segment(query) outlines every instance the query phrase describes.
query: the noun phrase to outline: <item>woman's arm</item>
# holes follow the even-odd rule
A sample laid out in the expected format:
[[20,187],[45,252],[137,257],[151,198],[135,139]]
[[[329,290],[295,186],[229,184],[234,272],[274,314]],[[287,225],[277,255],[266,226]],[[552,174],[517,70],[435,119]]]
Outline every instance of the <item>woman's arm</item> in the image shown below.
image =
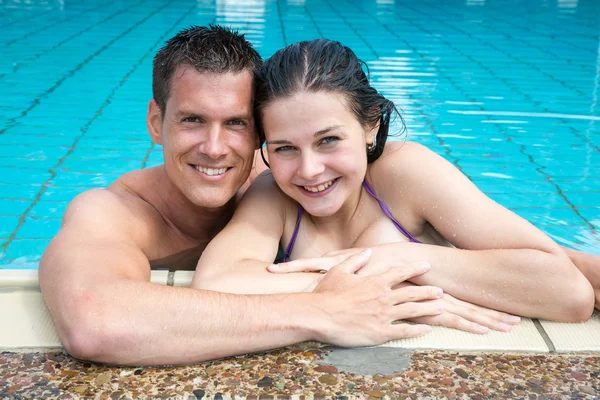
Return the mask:
[[262,294],[302,292],[311,291],[323,277],[321,274],[299,273],[284,275],[270,274],[266,269],[276,258],[279,242],[283,232],[286,206],[290,207],[289,202],[276,186],[270,171],[264,173],[256,179],[241,201],[231,221],[209,244],[200,258],[192,282],[192,288],[239,294]]
[[407,142],[388,151],[371,167],[368,179],[385,200],[395,216],[401,220],[421,218],[421,226],[428,223],[457,248],[411,243],[393,243],[375,247],[370,264],[381,262],[401,256],[404,262],[428,261],[432,267],[429,273],[412,280],[418,284],[436,285],[458,298],[488,307],[524,316],[567,321],[580,321],[589,318],[593,310],[594,294],[591,285],[573,264],[563,250],[544,234],[526,221],[488,198],[451,164],[423,146]]

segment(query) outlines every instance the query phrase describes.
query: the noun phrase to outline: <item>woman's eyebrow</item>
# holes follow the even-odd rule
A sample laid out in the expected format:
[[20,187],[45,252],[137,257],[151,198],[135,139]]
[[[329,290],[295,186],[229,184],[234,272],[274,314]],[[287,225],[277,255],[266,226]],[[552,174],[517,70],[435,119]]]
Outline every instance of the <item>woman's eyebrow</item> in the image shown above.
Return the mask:
[[266,143],[267,144],[275,145],[286,144],[291,144],[291,142],[287,140],[281,139],[279,140],[270,140],[272,141],[267,140]]
[[[333,125],[325,128],[318,131],[314,134],[314,138],[317,138],[321,136],[343,127],[343,125]],[[288,140],[283,139],[279,139],[277,140],[267,140],[266,143],[269,144],[274,145],[289,144],[293,143]]]
[[318,131],[314,134],[315,139],[316,138],[320,136],[343,127],[342,125],[333,125],[328,127],[327,127]]

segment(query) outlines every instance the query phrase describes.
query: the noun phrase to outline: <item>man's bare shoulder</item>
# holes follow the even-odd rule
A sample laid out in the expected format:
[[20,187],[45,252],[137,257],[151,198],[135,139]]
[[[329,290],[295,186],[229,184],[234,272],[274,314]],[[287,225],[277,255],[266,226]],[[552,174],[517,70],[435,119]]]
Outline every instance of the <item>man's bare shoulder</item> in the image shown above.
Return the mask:
[[109,233],[113,238],[126,239],[139,244],[142,248],[148,234],[152,232],[155,225],[162,222],[160,216],[152,204],[146,200],[143,187],[138,184],[143,181],[150,182],[152,178],[152,171],[141,170],[132,172],[124,175],[107,188],[103,189],[95,189],[84,192],[74,198],[68,206],[63,218],[63,225],[61,230],[93,232],[94,236],[101,236]]

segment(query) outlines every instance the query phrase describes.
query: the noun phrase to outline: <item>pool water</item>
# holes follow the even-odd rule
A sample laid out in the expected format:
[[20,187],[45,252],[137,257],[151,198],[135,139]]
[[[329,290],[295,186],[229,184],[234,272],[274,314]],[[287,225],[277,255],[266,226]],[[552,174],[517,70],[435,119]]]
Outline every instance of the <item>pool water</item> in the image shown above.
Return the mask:
[[596,0],[419,0],[332,0],[168,1],[0,0],[0,254],[0,268],[36,268],[44,249],[60,227],[62,214],[71,198],[86,190],[106,186],[126,171],[158,165],[162,160],[161,148],[152,144],[146,131],[145,113],[151,94],[151,66],[153,54],[170,37],[187,26],[214,23],[226,24],[246,33],[264,58],[291,42],[320,37],[341,40],[369,64],[373,83],[403,110],[410,140],[422,143],[451,161],[489,196],[535,224],[561,244],[600,255],[600,80],[600,2]]

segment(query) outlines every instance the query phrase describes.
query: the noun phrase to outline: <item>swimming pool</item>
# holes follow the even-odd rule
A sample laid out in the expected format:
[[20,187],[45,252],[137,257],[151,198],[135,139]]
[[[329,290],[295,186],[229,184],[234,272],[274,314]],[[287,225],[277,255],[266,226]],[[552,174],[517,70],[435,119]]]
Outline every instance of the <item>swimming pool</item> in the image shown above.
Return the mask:
[[427,0],[418,2],[397,0],[329,0],[105,1],[12,0],[0,2],[0,190],[0,268],[36,268],[43,251],[60,226],[61,217],[69,201],[84,190],[106,186],[126,171],[161,164],[161,148],[152,144],[145,128],[145,111],[151,95],[151,64],[153,55],[169,36],[192,24],[222,23],[244,31],[264,57],[291,42],[319,37],[341,40],[369,64],[374,84],[403,110],[410,140],[423,143],[452,162],[492,198],[534,223],[560,243],[600,255],[600,135],[596,124],[600,125],[600,2],[593,0]]

